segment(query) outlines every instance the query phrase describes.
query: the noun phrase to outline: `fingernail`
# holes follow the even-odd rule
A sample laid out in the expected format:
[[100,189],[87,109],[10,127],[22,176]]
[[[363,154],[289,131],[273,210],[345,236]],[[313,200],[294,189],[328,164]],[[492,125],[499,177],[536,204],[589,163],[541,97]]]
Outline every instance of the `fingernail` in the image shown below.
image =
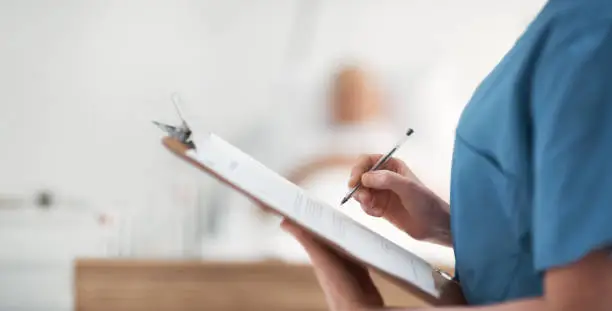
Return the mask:
[[377,215],[381,212],[381,208],[377,206],[372,206],[370,209],[370,210],[372,213],[373,214]]
[[364,183],[370,184],[373,180],[374,177],[375,179],[378,173],[375,171],[371,172],[369,172],[362,175],[361,180]]

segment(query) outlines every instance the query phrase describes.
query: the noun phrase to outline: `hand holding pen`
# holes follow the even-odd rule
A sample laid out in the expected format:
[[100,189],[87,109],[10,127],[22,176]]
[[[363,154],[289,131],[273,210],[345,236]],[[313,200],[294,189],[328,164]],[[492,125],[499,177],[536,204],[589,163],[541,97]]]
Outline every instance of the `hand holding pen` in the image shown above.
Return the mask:
[[[436,243],[450,246],[452,242],[450,238],[450,228],[449,205],[441,199],[423,184],[403,161],[391,156],[407,138],[403,138],[388,154],[368,155],[362,156],[353,168],[349,182],[350,192],[346,197],[353,198],[358,202],[365,213],[375,217],[382,217],[417,240],[428,240]],[[413,132],[409,130],[407,134]]]
[[[414,132],[412,129],[408,129],[404,136],[400,139],[388,153],[378,159],[374,164],[369,170],[369,172],[377,170],[389,160],[392,156],[405,142]],[[356,185],[345,195],[341,201],[341,206],[345,203],[355,194],[358,189],[362,186],[361,181],[358,181]]]

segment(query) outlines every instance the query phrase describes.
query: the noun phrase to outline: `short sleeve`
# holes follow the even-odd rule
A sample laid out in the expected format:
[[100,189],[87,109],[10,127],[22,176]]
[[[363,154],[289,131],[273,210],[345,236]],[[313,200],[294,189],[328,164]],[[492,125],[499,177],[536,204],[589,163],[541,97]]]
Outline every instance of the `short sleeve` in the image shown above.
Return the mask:
[[543,54],[532,80],[531,108],[532,114],[533,177],[534,205],[532,219],[534,266],[539,271],[574,263],[589,253],[612,245],[612,27],[601,27],[566,38],[554,48]]

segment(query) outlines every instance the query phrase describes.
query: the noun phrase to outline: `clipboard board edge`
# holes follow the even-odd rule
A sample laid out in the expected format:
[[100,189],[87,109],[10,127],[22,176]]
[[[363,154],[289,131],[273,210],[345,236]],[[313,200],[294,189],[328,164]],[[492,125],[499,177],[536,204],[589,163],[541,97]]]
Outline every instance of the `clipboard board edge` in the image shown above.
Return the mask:
[[[306,230],[340,253],[364,265],[370,270],[375,272],[402,289],[414,295],[425,302],[435,306],[440,306],[445,304],[439,297],[435,297],[416,286],[408,282],[402,280],[370,264],[366,263],[338,245],[334,242],[308,229],[303,227]],[[235,190],[260,205],[267,205],[253,196],[246,191],[235,185],[186,154],[189,150],[193,150],[175,138],[169,137],[164,137],[161,142],[168,150],[180,158]],[[437,289],[439,289],[438,283],[444,281],[443,277],[432,271],[432,275]],[[291,220],[299,224],[299,220],[294,219],[280,212],[272,207],[270,207],[276,214]]]

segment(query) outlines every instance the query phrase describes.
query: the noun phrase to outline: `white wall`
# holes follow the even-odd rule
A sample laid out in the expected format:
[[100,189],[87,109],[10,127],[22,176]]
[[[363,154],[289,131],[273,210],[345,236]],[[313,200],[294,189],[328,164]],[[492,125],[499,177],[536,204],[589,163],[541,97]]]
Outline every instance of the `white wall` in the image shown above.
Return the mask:
[[[231,88],[257,80],[252,77],[259,74],[263,83],[270,79],[270,70],[261,67],[261,59],[276,58],[282,54],[285,40],[282,29],[289,27],[291,1],[277,1],[277,14],[265,14],[272,6],[241,4],[243,11],[231,8],[232,1],[101,1],[6,1],[1,3],[0,28],[2,32],[0,66],[3,70],[0,76],[3,98],[0,114],[2,129],[0,141],[6,148],[2,155],[0,187],[6,192],[21,192],[33,190],[40,186],[49,186],[69,195],[82,196],[92,200],[139,200],[159,182],[160,173],[174,163],[158,145],[158,132],[150,123],[151,119],[173,117],[173,111],[169,103],[170,92],[180,91],[187,102],[198,107],[198,111],[212,127],[230,136],[258,106],[248,96],[262,89],[259,85],[238,93]],[[237,68],[245,65],[250,66],[242,76],[236,76]],[[232,113],[230,108],[239,108],[245,113]],[[229,72],[222,71],[224,65],[230,65]],[[249,55],[248,59],[240,60],[240,54]],[[258,45],[247,40],[267,42]],[[144,184],[146,189],[130,186]]]
[[[375,69],[388,93],[398,125],[408,124],[419,129],[418,141],[426,148],[443,152],[436,163],[423,162],[415,164],[443,193],[446,183],[454,120],[475,84],[513,42],[542,1],[430,0],[374,0],[300,1],[296,0],[150,1],[17,0],[0,2],[0,146],[0,193],[29,194],[40,187],[49,187],[66,198],[75,198],[87,205],[126,208],[159,220],[156,227],[195,203],[191,197],[198,191],[193,179],[196,174],[159,147],[160,132],[150,124],[150,119],[175,120],[169,100],[171,92],[180,91],[188,113],[207,127],[257,153],[257,144],[241,141],[247,131],[259,129],[274,139],[267,143],[288,141],[293,132],[275,130],[282,125],[321,127],[319,100],[325,89],[323,82],[339,59],[360,59]],[[276,163],[274,154],[258,151],[262,162]],[[180,194],[185,187],[191,187],[188,194]]]
[[3,147],[0,160],[0,193],[29,194],[40,187],[48,187],[65,197],[96,207],[128,208],[143,216],[142,223],[133,226],[144,240],[152,232],[158,233],[150,238],[161,244],[176,245],[179,234],[182,208],[190,207],[192,198],[180,203],[181,188],[192,185],[193,172],[159,146],[160,132],[149,122],[153,119],[175,121],[169,99],[171,92],[178,91],[210,128],[231,137],[267,104],[261,97],[266,84],[278,75],[276,60],[282,58],[292,17],[293,1],[242,2],[228,1],[4,1],[0,3],[0,91],[3,97],[0,106],[0,143]]

